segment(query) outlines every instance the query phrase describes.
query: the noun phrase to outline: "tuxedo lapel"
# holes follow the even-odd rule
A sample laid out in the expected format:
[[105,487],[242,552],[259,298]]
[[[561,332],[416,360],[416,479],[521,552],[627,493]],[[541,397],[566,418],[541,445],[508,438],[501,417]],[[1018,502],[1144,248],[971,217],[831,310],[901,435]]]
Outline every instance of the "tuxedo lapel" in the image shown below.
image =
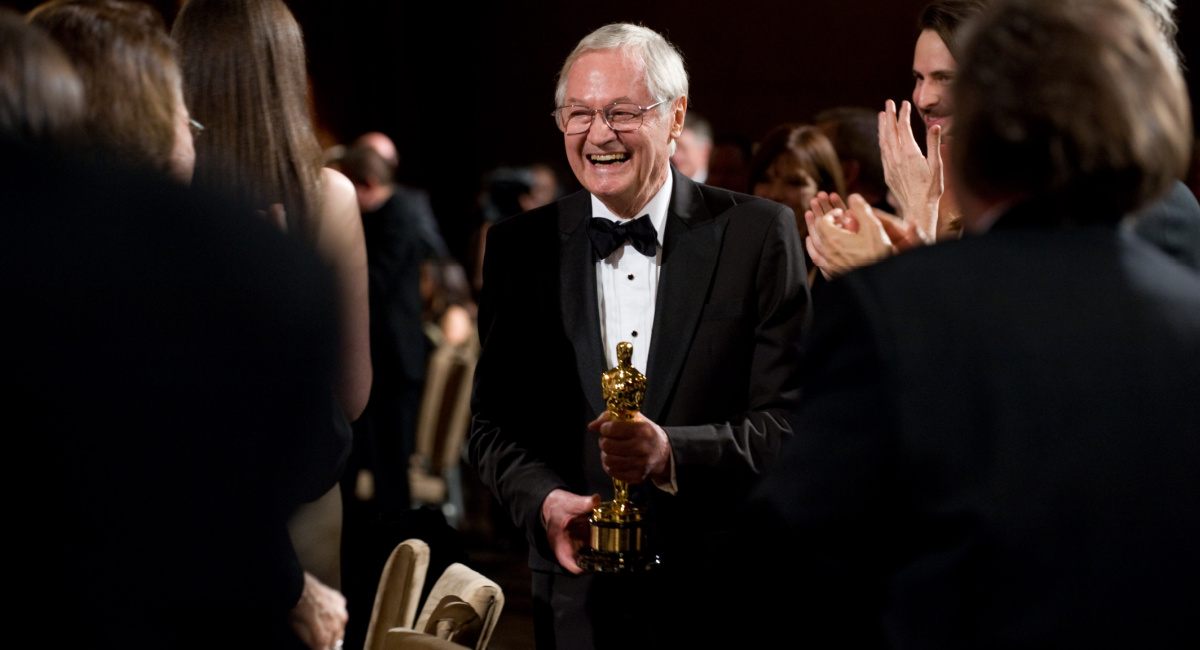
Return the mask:
[[727,219],[714,219],[696,183],[674,171],[674,186],[663,241],[663,252],[647,371],[648,385],[642,412],[651,420],[658,420],[676,383],[704,307],[711,278],[717,264]]
[[566,200],[559,216],[560,252],[559,260],[561,316],[565,332],[574,349],[580,381],[588,402],[596,415],[602,413],[605,409],[601,387],[601,375],[606,370],[599,318],[595,258],[585,225],[591,214],[590,195],[586,192],[579,192]]

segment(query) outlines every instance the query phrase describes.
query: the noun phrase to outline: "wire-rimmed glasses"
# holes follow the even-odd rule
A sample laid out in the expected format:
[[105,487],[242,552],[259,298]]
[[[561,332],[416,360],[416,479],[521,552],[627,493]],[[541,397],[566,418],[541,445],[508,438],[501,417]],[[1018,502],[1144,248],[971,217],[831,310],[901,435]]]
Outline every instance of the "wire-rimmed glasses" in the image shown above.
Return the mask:
[[594,117],[598,113],[603,117],[605,124],[615,132],[625,132],[636,131],[643,123],[644,113],[668,101],[662,100],[646,107],[628,102],[616,102],[598,109],[575,105],[565,105],[554,110],[552,114],[559,129],[567,135],[574,135],[587,132],[591,127]]

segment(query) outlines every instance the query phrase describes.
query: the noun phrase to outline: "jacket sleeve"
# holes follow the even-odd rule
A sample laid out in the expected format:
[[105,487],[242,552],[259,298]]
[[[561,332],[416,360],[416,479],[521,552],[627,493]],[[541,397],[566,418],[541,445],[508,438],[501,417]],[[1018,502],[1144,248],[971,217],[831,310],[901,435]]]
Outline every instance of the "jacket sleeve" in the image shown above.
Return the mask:
[[747,488],[774,463],[782,443],[793,435],[792,420],[801,395],[799,370],[803,353],[801,340],[811,318],[805,261],[791,210],[779,205],[761,239],[754,288],[756,305],[746,411],[727,421],[700,425],[663,427],[671,441],[679,491],[686,492],[693,481],[706,481],[719,471],[722,484]]
[[542,378],[523,356],[524,349],[538,343],[531,340],[522,298],[522,286],[513,265],[520,252],[520,242],[504,240],[502,227],[489,230],[484,267],[484,284],[479,307],[480,358],[476,368],[472,401],[473,418],[469,441],[469,460],[478,471],[482,481],[508,510],[515,524],[523,528],[530,543],[542,551],[545,557],[552,557],[541,520],[541,505],[547,495],[556,488],[568,489],[568,484],[550,465],[542,447],[545,437],[554,433],[545,431],[546,422],[531,412],[531,393]]

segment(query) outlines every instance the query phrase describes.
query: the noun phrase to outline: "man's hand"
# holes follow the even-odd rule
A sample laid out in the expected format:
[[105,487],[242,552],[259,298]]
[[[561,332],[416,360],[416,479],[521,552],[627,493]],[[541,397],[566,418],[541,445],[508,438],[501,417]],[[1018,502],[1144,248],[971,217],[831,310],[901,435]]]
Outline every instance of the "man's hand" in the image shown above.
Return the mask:
[[323,584],[308,572],[304,573],[304,585],[300,600],[291,611],[289,618],[290,625],[299,639],[312,650],[331,650],[343,639],[344,631],[348,618],[345,599],[341,593]]
[[[849,209],[836,193],[831,195],[821,192],[810,203],[812,209],[805,213],[809,234],[805,243],[814,264],[818,266],[827,279],[831,279],[856,268],[872,264],[894,252],[892,241],[883,223],[861,196],[857,194],[851,195]],[[900,222],[889,215],[884,218]]]
[[671,448],[669,439],[663,429],[638,412],[632,420],[615,420],[607,411],[588,425],[588,430],[600,433],[601,462],[606,473],[613,478],[631,484],[637,484],[649,479],[659,482],[670,481],[670,466]]
[[601,502],[600,495],[584,496],[576,495],[561,489],[555,489],[548,494],[542,505],[542,521],[546,531],[548,540],[557,560],[565,569],[574,574],[583,573],[576,560],[576,554],[589,538],[588,516]]
[[879,114],[879,140],[886,183],[898,203],[905,222],[914,228],[920,241],[930,245],[936,241],[938,206],[944,190],[942,171],[941,146],[942,131],[939,125],[926,130],[928,159],[921,154],[911,127],[911,106],[908,101],[903,101],[898,115],[893,101],[887,100],[885,110]]

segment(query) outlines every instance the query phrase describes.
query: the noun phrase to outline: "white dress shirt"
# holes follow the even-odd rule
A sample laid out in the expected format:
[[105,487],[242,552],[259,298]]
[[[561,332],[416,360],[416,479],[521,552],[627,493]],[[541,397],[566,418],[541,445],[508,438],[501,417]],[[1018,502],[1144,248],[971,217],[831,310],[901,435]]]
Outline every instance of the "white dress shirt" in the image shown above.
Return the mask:
[[[632,365],[642,373],[646,371],[653,324],[662,251],[663,236],[673,183],[673,178],[669,174],[666,181],[637,218],[649,218],[657,233],[658,246],[653,257],[643,255],[627,242],[607,257],[596,262],[596,272],[601,332],[608,369],[617,366],[617,344],[626,341],[633,344]],[[624,221],[615,215],[596,197],[591,196],[593,217],[618,222]]]
[[[605,258],[597,261],[596,271],[601,333],[608,368],[617,367],[617,344],[627,341],[633,344],[632,366],[645,374],[647,368],[662,256],[663,237],[673,184],[672,174],[668,174],[666,181],[637,218],[649,218],[656,229],[658,243],[654,257],[645,256],[627,242]],[[622,222],[594,194],[591,198],[593,217]],[[663,482],[654,481],[656,486],[671,494],[678,493],[673,454],[669,459],[670,479]]]

